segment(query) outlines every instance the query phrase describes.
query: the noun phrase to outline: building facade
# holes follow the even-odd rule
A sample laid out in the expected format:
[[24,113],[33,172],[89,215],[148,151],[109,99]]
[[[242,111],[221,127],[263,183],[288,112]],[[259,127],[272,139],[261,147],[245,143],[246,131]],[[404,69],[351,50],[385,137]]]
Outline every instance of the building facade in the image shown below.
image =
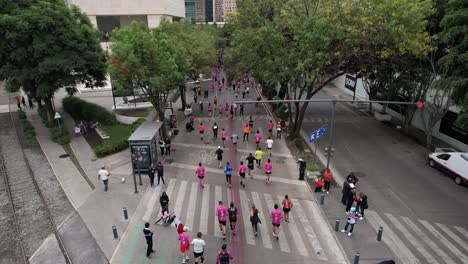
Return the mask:
[[128,26],[133,21],[137,21],[145,24],[150,27],[157,27],[162,20],[174,21],[182,19],[186,16],[186,13],[184,0],[140,0],[136,1],[120,0],[68,0],[69,5],[73,4],[79,6],[83,12],[87,14],[93,24],[102,32],[110,32],[115,28],[123,26]]
[[226,16],[229,14],[232,14],[237,12],[237,9],[236,0],[224,0],[224,17],[226,20]]
[[214,0],[214,14],[215,22],[224,22],[224,0]]
[[[186,8],[191,8],[191,4],[187,2],[194,1],[195,19],[195,23],[221,23],[225,22],[226,14],[233,13],[237,12],[236,0],[186,0]],[[188,20],[193,21],[191,17],[188,15],[188,11],[185,12],[187,13],[186,18]]]
[[193,24],[194,23],[196,22],[196,0],[185,0],[185,18],[188,22]]

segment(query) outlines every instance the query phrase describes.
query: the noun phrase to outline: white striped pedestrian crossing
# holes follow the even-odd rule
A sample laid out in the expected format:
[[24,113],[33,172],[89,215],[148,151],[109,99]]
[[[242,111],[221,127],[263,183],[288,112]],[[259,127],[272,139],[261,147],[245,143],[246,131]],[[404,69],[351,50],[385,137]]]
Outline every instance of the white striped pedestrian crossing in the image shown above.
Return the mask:
[[316,235],[312,226],[305,214],[305,212],[298,199],[292,199],[292,202],[295,209],[293,210],[292,211],[293,215],[297,215],[305,230],[305,231],[310,243],[311,243],[315,253],[316,253],[318,258],[323,260],[327,260],[327,259],[319,242],[317,235]]
[[254,239],[254,235],[253,230],[250,223],[250,214],[247,212],[250,212],[250,208],[251,204],[248,199],[245,191],[243,190],[239,190],[240,202],[242,213],[244,228],[244,229],[246,233],[246,240],[247,244],[251,245],[255,245],[256,243]]
[[197,182],[192,182],[191,186],[189,199],[187,211],[186,221],[186,226],[189,226],[187,227],[192,228],[194,223],[195,214],[198,191],[199,187]]
[[[144,222],[148,222],[150,219],[152,213],[156,204],[158,204],[157,201],[158,197],[159,198],[161,191],[162,188],[158,188],[155,190],[149,190],[152,191],[149,201],[146,206],[146,210],[144,215],[143,215],[142,219]],[[174,184],[175,181],[171,179],[169,182],[169,184]]]
[[183,195],[177,195],[176,202],[175,201],[174,211],[176,215],[176,216],[180,216],[182,211],[182,207],[186,191],[187,183],[187,181],[182,181],[179,186],[178,194],[185,194]]
[[468,231],[461,227],[455,226],[454,228],[464,236],[466,240],[467,239],[468,241]]
[[427,263],[438,263],[438,261],[434,259],[431,255],[419,241],[419,240],[412,235],[400,222],[397,218],[390,214],[385,214],[390,221],[406,238],[421,254],[423,256],[424,256]]
[[366,212],[367,218],[371,221],[369,221],[373,227],[376,232],[379,230],[379,225],[383,227],[385,231],[386,238],[382,239],[389,247],[395,255],[395,256],[399,256],[400,260],[404,263],[410,263],[415,264],[420,262],[414,255],[405,245],[395,233],[389,227],[378,214],[371,210],[367,210]]
[[437,223],[437,226],[441,229],[451,238],[461,246],[464,250],[468,252],[468,243],[467,241],[463,241],[460,237],[450,230],[447,226],[443,224]]
[[[267,229],[267,222],[265,216],[268,217],[268,213],[269,211],[268,209],[260,211],[260,209],[259,209],[260,213],[259,212],[259,217],[262,224],[259,225],[260,229],[259,235],[261,236],[264,247],[267,248],[272,249],[272,245],[271,236],[272,232],[270,230],[272,229]],[[253,192],[251,193],[253,202],[257,208],[261,208],[262,208],[262,206],[259,195],[257,192]],[[272,221],[268,221],[268,223],[270,222]]]
[[[285,228],[283,227],[284,228],[280,228],[279,239],[278,239],[281,251],[289,253],[290,251],[287,241],[285,233],[283,229]],[[273,210],[275,202],[273,200],[272,196],[269,194],[264,193],[264,197],[267,205],[267,207],[271,209],[267,211],[265,211],[265,214],[268,214],[266,213],[271,211],[270,210]]]
[[406,224],[406,225],[410,227],[414,233],[418,234],[422,241],[423,241],[447,264],[455,264],[455,261],[451,258],[433,242],[422,230],[407,217],[401,216],[403,217],[401,217]]
[[199,230],[204,234],[208,234],[208,225],[209,205],[210,187],[209,183],[204,185],[205,187],[201,190],[202,194],[203,192],[201,209],[200,222],[200,226]]
[[[214,211],[219,205],[219,201],[223,201],[222,196],[222,187],[220,186],[215,186],[215,192],[214,207]],[[222,237],[219,226],[218,218],[215,212],[214,217],[214,235],[217,237]]]
[[[305,256],[309,256],[309,255],[304,242],[300,233],[297,227],[297,224],[294,217],[290,217],[289,219],[289,223],[284,225],[284,228],[288,229],[291,234],[291,238],[292,238],[300,255]],[[282,201],[282,197],[277,197],[277,201]]]
[[464,262],[462,263],[468,263],[468,257],[461,252],[458,248],[449,241],[427,221],[425,220],[420,220],[418,221],[422,224],[438,239],[454,254]]

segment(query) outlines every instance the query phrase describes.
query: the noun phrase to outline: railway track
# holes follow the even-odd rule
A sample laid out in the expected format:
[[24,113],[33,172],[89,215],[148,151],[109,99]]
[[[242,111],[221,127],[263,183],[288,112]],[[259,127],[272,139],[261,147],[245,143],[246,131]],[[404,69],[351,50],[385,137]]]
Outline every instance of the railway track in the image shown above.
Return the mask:
[[70,264],[72,262],[57,228],[55,224],[50,210],[37,183],[30,165],[24,153],[11,113],[2,113],[0,118],[0,229],[1,244],[4,248],[0,248],[0,264],[7,263],[28,263],[31,256],[41,245],[50,234],[54,234],[64,258],[65,262]]

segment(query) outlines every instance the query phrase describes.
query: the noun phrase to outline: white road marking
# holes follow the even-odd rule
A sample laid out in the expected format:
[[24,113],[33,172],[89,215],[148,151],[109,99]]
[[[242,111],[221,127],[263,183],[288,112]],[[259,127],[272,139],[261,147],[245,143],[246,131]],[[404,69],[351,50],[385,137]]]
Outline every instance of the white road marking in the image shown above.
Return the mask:
[[187,212],[186,220],[185,221],[187,226],[193,230],[194,226],[193,227],[194,221],[196,206],[196,204],[198,193],[199,186],[197,182],[192,182],[191,187],[188,205]]
[[[145,212],[142,218],[143,222],[148,222],[150,219],[154,209],[156,207],[160,204],[159,203],[157,200],[160,195],[161,189],[163,188],[158,188],[155,190],[153,189],[149,191],[151,191],[151,195],[149,199],[150,200],[145,200],[147,201],[146,208]],[[170,185],[172,180],[172,182],[175,181],[171,179],[169,182]]]
[[[203,149],[216,150],[217,148],[217,146],[213,145],[201,145],[185,143],[172,143],[172,145],[189,148],[192,149]],[[273,153],[272,156],[274,157],[293,158],[295,157],[289,154],[279,153]],[[246,149],[242,149],[238,148],[237,151],[237,152],[242,153],[251,153],[254,151],[252,150]],[[251,133],[252,138],[253,136],[256,133]],[[243,134],[239,136],[243,136]],[[263,141],[265,140],[267,139],[263,139]]]
[[208,232],[208,223],[209,207],[210,187],[209,183],[204,185],[205,187],[201,190],[202,194],[203,192],[201,209],[200,220],[200,227],[199,229],[205,236]]
[[[289,253],[290,251],[290,250],[286,237],[284,230],[283,231],[284,227],[282,229],[280,225],[280,229],[279,240],[278,240],[280,247],[281,251]],[[272,210],[273,210],[275,202],[272,197],[271,194],[268,194],[264,193],[264,198],[269,209]]]
[[[215,186],[215,191],[214,208],[215,210],[219,206],[218,202],[221,201],[223,201],[222,193],[222,187],[220,186]],[[222,235],[220,231],[218,231],[219,229],[219,224],[218,219],[215,212],[214,217],[214,236],[218,237],[222,237]],[[222,205],[226,206],[224,203],[224,201]],[[227,225],[227,220],[226,223]]]
[[183,202],[186,194],[187,181],[181,181],[175,204],[174,209],[175,214],[180,217],[182,209]]
[[465,229],[461,227],[455,226],[454,228],[459,232],[464,235],[467,240],[468,240],[468,231]]
[[455,241],[466,251],[468,252],[468,243],[465,241],[464,241],[457,235],[453,232],[446,226],[443,224],[437,223],[437,226],[440,228]]
[[440,258],[448,264],[455,264],[456,262],[451,258],[442,250],[415,224],[407,217],[402,216],[403,221],[417,234],[418,234],[422,241],[424,241]]
[[438,239],[454,254],[464,262],[462,263],[468,263],[468,257],[461,252],[458,248],[449,241],[438,231],[425,220],[417,220],[422,224]]
[[419,244],[419,240],[412,235],[400,222],[397,218],[390,214],[386,213],[385,214],[390,221],[405,237],[421,254],[425,259],[428,263],[438,263],[438,262],[424,247],[420,242]]
[[248,245],[256,245],[256,243],[254,239],[254,235],[253,230],[250,223],[250,209],[251,203],[249,203],[246,193],[244,190],[239,190],[240,200],[240,204],[242,212],[244,228],[246,234],[245,237]]
[[263,222],[259,225],[260,229],[260,236],[261,236],[264,247],[267,248],[272,249],[272,243],[271,239],[272,231],[271,233],[269,229],[267,229],[267,225],[271,225],[271,221],[266,222],[265,217],[268,217],[268,221],[269,220],[269,210],[265,210],[261,211],[260,210],[262,204],[260,200],[259,194],[256,192],[252,192],[252,200],[256,207],[260,211],[259,216],[261,222]]
[[298,217],[304,228],[307,236],[313,248],[315,253],[319,259],[326,260],[327,260],[327,258],[324,253],[322,246],[321,246],[317,236],[314,231],[312,226],[310,222],[305,214],[305,212],[299,200],[295,199],[291,199],[293,204],[293,209],[290,211],[294,211],[294,212]]
[[401,241],[398,237],[383,220],[378,214],[371,210],[367,210],[366,213],[369,222],[373,227],[376,232],[378,232],[379,226],[383,226],[384,230],[382,241],[387,244],[394,254],[404,263],[421,263],[408,248],[404,246],[406,244]]

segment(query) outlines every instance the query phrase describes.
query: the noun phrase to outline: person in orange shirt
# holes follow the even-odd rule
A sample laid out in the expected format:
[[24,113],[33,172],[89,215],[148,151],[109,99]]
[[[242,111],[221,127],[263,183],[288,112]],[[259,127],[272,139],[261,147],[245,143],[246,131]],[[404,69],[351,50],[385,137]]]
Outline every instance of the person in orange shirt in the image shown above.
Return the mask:
[[245,142],[247,140],[248,142],[248,138],[250,129],[248,124],[244,124],[243,130],[244,129],[243,141]]
[[324,190],[328,192],[326,193],[329,193],[330,185],[331,181],[333,177],[333,175],[330,169],[328,168],[329,169],[325,169],[324,173],[323,171],[324,185]]

